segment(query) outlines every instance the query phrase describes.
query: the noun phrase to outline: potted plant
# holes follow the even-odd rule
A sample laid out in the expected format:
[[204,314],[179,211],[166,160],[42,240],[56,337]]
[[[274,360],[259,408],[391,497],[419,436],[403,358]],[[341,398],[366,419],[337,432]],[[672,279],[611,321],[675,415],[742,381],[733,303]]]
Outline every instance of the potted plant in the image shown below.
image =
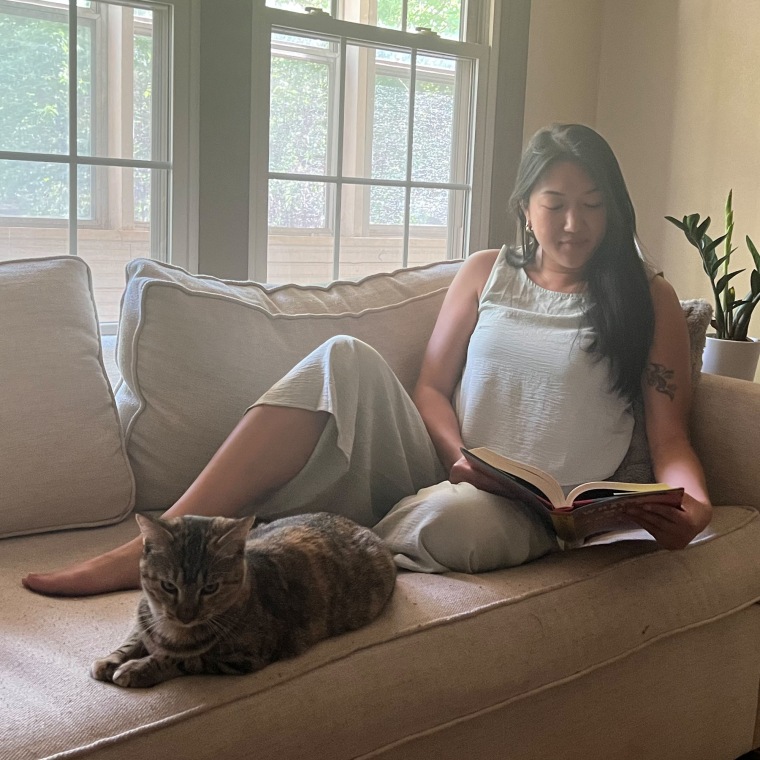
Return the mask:
[[[709,216],[701,221],[699,213],[685,216],[680,220],[666,215],[667,220],[683,231],[689,243],[699,251],[704,270],[709,277],[714,297],[714,315],[711,323],[716,333],[708,337],[703,358],[703,371],[750,380],[754,379],[760,353],[760,340],[748,337],[748,331],[754,308],[760,303],[760,254],[750,237],[746,235],[746,244],[754,262],[754,268],[750,273],[750,289],[744,298],[737,299],[735,288],[730,282],[746,269],[729,271],[732,255],[737,249],[732,247],[734,223],[732,204],[732,191],[729,191],[725,209],[725,233],[714,240],[707,233],[711,220]],[[723,256],[719,255],[718,248],[723,245]]]

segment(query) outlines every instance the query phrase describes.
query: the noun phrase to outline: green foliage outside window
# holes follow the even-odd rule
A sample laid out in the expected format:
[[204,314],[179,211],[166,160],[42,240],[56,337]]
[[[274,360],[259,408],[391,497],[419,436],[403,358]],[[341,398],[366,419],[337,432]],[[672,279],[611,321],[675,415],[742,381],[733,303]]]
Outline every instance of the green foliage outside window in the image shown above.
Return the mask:
[[[69,65],[68,23],[63,13],[60,21],[33,15],[26,16],[14,13],[0,13],[0,47],[14,53],[0,58],[0,150],[67,155],[69,149]],[[0,161],[0,216],[67,220],[69,214],[68,169],[67,165],[24,161]],[[81,23],[77,32],[77,148],[79,155],[90,155],[95,152],[93,142],[93,24]],[[134,75],[135,87],[134,117],[135,158],[151,159],[152,37],[137,35],[135,39]],[[93,219],[93,171],[83,166],[79,168],[77,208],[78,219]],[[135,216],[138,221],[150,221],[150,171],[135,172]],[[105,63],[98,65],[98,71],[105,72]]]

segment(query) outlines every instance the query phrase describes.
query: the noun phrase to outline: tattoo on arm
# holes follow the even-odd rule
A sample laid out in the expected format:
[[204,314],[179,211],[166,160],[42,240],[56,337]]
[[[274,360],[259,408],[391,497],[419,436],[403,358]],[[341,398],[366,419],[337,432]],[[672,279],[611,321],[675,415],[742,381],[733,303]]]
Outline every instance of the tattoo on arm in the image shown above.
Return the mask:
[[658,392],[668,395],[671,400],[673,400],[677,386],[673,382],[674,370],[667,369],[665,366],[657,363],[650,363],[645,370],[646,383]]

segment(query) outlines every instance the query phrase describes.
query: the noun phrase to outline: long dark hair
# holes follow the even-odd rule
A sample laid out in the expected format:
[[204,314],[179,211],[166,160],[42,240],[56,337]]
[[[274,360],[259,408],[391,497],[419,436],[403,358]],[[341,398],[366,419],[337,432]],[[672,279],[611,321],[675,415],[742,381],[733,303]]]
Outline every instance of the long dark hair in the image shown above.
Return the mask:
[[510,205],[518,220],[522,244],[509,256],[512,266],[525,266],[535,259],[538,243],[526,226],[525,210],[535,184],[549,167],[560,161],[573,161],[585,170],[603,196],[606,213],[606,234],[584,271],[590,303],[587,316],[595,337],[588,349],[593,355],[609,361],[611,389],[632,403],[641,394],[641,378],[648,359],[654,332],[654,312],[649,286],[649,269],[641,254],[636,233],[635,211],[616,157],[607,142],[591,128],[577,124],[555,124],[536,133],[524,151]]

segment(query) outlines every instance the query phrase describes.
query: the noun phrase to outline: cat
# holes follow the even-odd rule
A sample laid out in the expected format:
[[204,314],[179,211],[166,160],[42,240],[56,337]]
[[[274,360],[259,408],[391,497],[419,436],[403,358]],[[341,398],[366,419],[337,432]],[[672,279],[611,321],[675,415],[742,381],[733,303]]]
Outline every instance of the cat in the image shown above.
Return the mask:
[[249,535],[254,519],[188,516],[163,520],[139,514],[135,515],[144,540],[140,571],[143,593],[138,606],[136,625],[123,645],[109,656],[95,661],[90,668],[91,677],[126,687],[148,687],[179,676],[194,674],[247,674],[280,659],[295,656],[319,640],[364,626],[378,616],[395,588],[396,570],[390,551],[373,532],[344,517],[323,512],[299,516],[282,518],[256,527]]

